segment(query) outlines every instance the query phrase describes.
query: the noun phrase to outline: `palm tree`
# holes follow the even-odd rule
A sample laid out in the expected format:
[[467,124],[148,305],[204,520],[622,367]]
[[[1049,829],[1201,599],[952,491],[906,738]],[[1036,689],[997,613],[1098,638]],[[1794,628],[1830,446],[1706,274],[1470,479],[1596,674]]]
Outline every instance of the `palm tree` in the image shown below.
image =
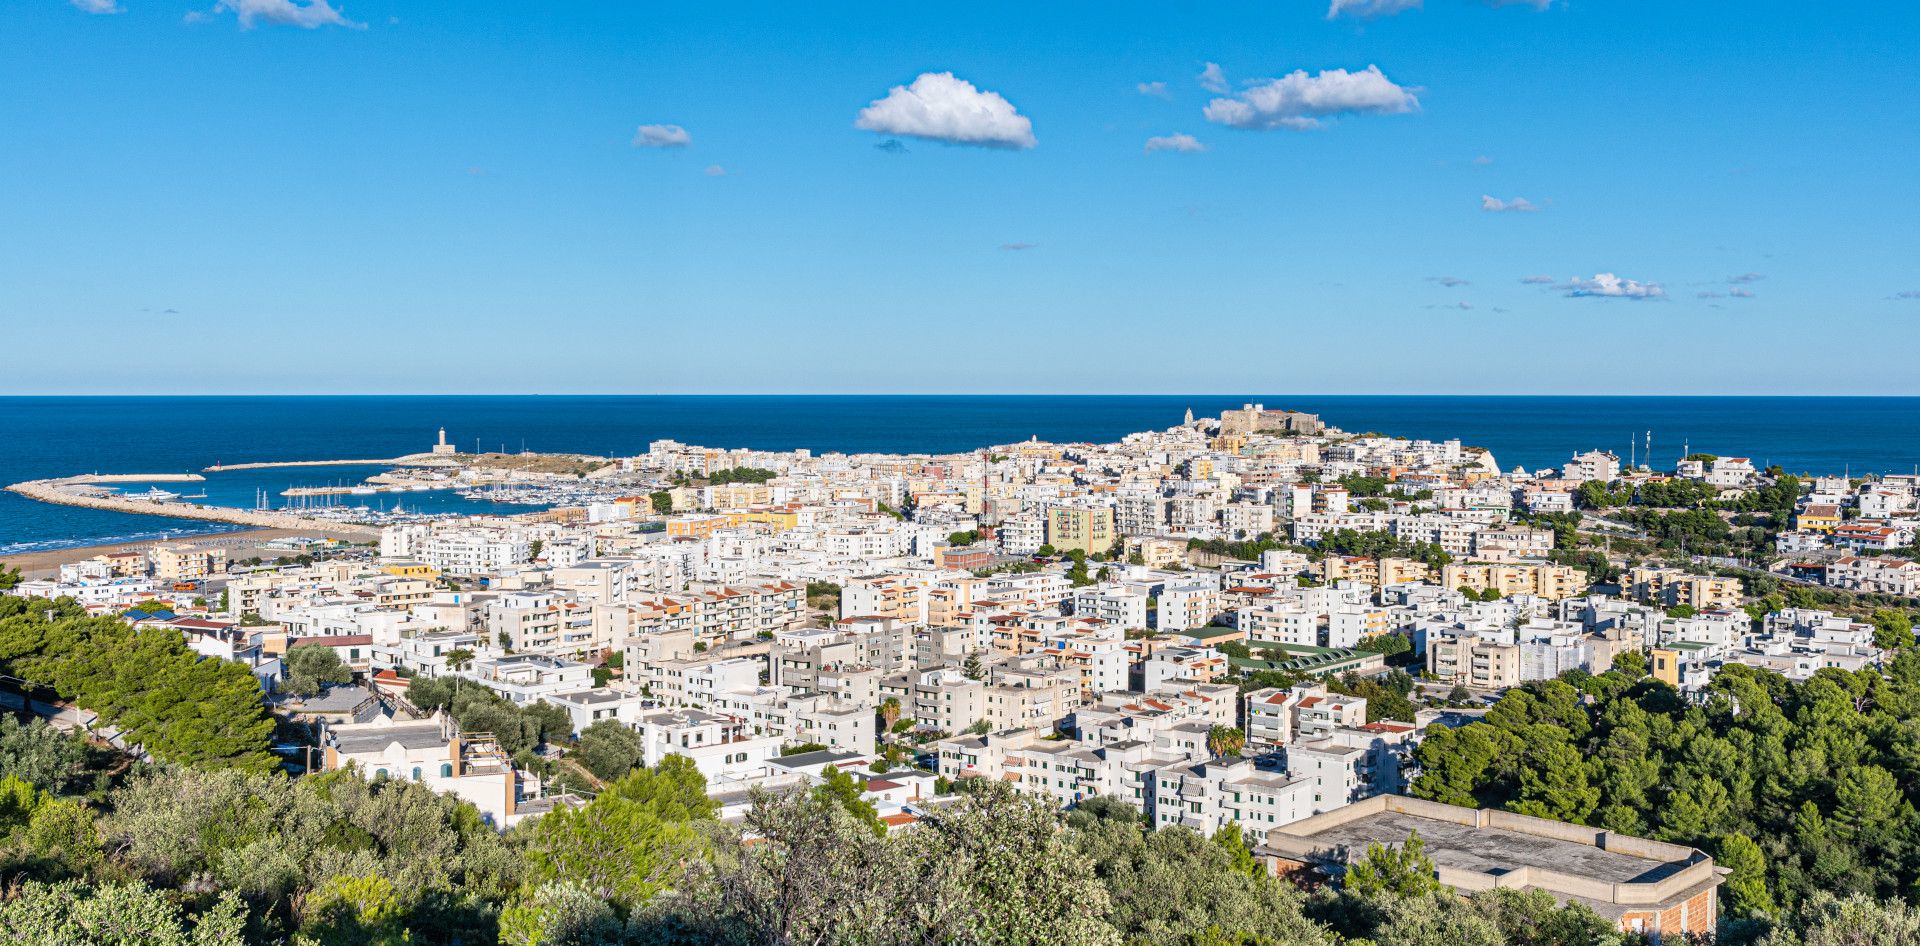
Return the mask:
[[1235,727],[1215,726],[1210,729],[1207,738],[1207,747],[1209,752],[1216,757],[1238,757],[1246,744],[1246,737],[1243,731]]
[[884,723],[884,728],[890,730],[900,718],[901,712],[901,706],[899,700],[894,697],[889,697],[880,704],[879,711],[880,716]]

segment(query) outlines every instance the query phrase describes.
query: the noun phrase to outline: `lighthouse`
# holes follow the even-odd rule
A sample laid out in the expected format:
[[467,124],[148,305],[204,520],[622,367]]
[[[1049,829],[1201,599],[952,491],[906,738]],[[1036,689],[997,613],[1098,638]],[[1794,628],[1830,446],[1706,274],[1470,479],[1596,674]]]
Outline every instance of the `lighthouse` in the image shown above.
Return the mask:
[[452,455],[457,453],[457,448],[452,444],[448,442],[445,427],[440,427],[438,433],[438,439],[431,451],[433,455]]

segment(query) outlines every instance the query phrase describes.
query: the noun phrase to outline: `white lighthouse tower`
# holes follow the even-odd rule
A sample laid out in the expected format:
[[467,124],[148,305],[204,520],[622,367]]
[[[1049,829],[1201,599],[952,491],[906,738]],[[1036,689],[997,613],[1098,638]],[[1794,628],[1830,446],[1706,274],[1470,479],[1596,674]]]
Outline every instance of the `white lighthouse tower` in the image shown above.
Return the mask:
[[457,453],[457,448],[447,440],[445,427],[440,427],[438,434],[438,441],[432,448],[431,452],[435,455],[452,455]]

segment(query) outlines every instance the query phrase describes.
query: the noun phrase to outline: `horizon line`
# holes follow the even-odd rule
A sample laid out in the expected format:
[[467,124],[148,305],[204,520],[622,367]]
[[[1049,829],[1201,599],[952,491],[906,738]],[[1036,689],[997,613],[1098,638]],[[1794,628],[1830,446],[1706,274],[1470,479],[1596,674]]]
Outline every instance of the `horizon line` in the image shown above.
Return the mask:
[[1532,392],[1527,393],[1345,392],[1220,393],[1216,392],[721,392],[393,392],[347,391],[343,392],[198,392],[89,394],[65,392],[27,393],[0,393],[0,399],[121,399],[314,398],[343,397],[372,398],[877,398],[1273,398],[1277,397],[1398,398],[1600,398],[1727,399],[1920,399],[1920,392],[1903,394],[1863,393],[1678,393],[1664,392],[1598,393]]

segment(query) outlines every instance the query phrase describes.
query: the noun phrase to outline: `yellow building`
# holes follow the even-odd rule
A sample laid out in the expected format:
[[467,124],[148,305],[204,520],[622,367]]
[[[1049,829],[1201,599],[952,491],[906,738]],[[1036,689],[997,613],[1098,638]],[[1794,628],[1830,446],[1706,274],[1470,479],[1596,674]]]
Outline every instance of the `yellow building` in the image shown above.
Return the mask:
[[1051,506],[1047,510],[1046,542],[1062,554],[1078,549],[1089,556],[1110,551],[1116,540],[1112,508],[1106,507]]
[[676,537],[707,538],[720,529],[730,525],[730,517],[719,515],[690,515],[672,518],[667,521],[667,536]]
[[775,533],[797,528],[799,516],[796,510],[790,507],[750,510],[726,513],[725,517],[731,527],[752,523],[767,524]]
[[1184,540],[1156,537],[1127,536],[1124,540],[1124,550],[1129,560],[1137,554],[1145,565],[1152,568],[1162,569],[1187,566],[1187,546]]
[[1675,688],[1679,688],[1680,658],[1676,651],[1664,648],[1655,648],[1650,651],[1651,660],[1650,676]]
[[1834,504],[1810,504],[1795,516],[1795,526],[1799,531],[1831,532],[1840,526],[1843,520],[1841,508]]
[[1695,575],[1678,568],[1642,566],[1630,570],[1626,577],[1626,586],[1630,594],[1643,603],[1662,605],[1666,607],[1687,606],[1699,610],[1731,609],[1738,606],[1744,596],[1744,586],[1739,578]]
[[153,577],[164,582],[194,581],[207,578],[226,569],[226,554],[224,549],[189,546],[157,545],[149,550],[148,557],[151,564]]
[[379,567],[382,572],[395,577],[431,581],[437,579],[440,574],[439,570],[424,562],[407,560],[384,562]]
[[715,509],[734,509],[768,505],[772,500],[772,490],[764,484],[746,483],[716,485],[709,488],[711,495],[711,507]]
[[1584,571],[1561,565],[1469,563],[1446,566],[1442,571],[1442,586],[1451,589],[1465,587],[1479,592],[1494,589],[1505,595],[1527,594],[1558,601],[1582,593],[1589,584],[1588,576]]

